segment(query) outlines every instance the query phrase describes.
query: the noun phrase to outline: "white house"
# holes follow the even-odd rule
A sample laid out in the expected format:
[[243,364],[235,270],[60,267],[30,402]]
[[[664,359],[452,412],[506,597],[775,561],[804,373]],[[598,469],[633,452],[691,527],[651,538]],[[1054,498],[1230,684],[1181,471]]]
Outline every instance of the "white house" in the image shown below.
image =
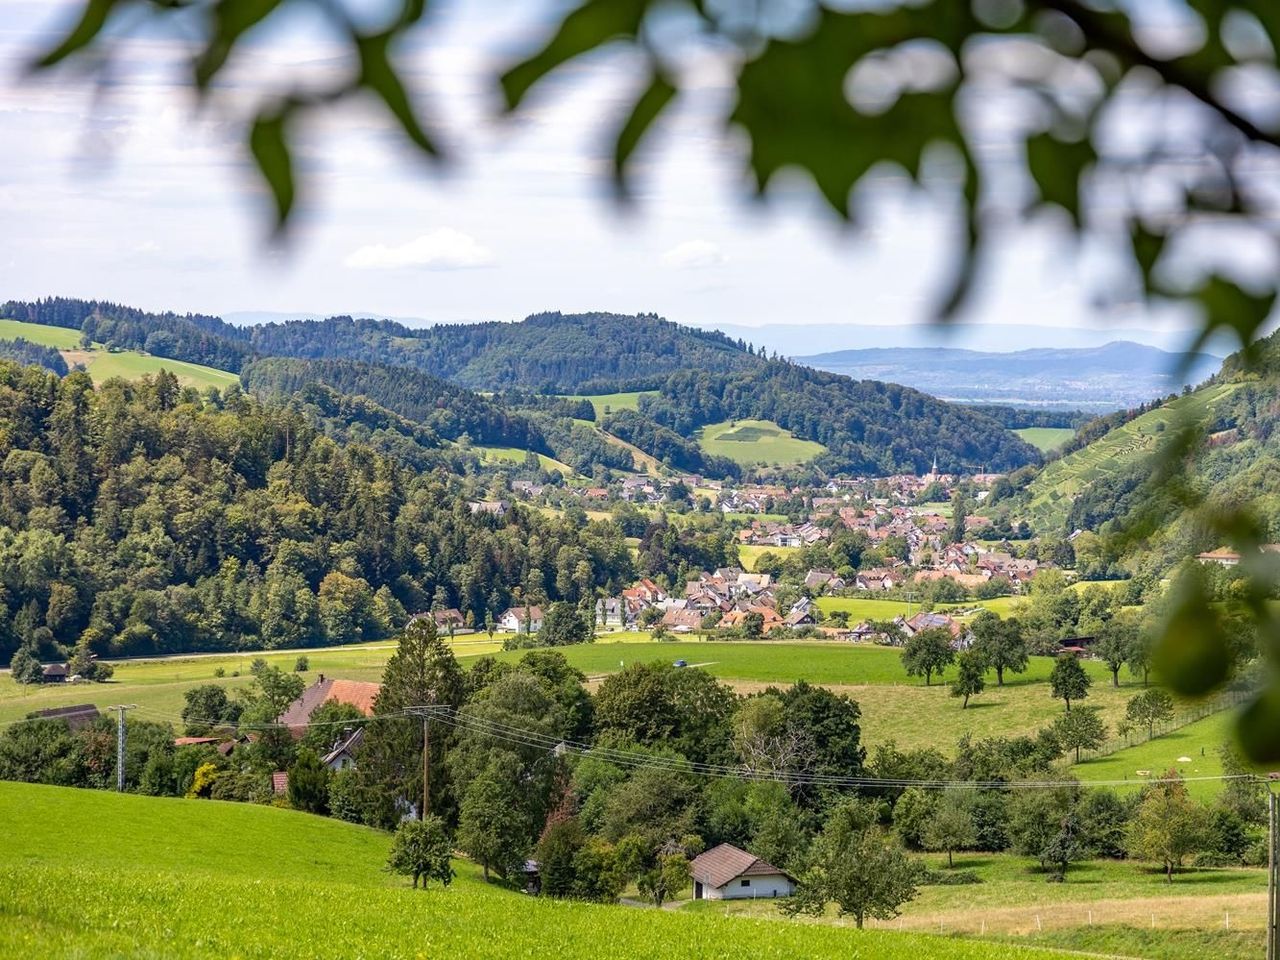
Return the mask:
[[511,607],[503,613],[498,620],[498,628],[504,632],[521,633],[536,633],[541,631],[543,624],[543,610],[538,606]]
[[694,898],[711,900],[732,899],[771,899],[793,895],[796,885],[794,878],[782,870],[747,852],[728,844],[722,844],[703,853],[691,862],[691,872],[694,883]]

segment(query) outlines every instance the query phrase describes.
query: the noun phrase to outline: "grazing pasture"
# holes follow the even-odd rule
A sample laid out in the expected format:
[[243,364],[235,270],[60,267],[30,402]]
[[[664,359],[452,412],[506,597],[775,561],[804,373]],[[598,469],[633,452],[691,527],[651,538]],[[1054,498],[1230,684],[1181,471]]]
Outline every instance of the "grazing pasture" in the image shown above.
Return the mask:
[[727,457],[737,463],[747,465],[762,463],[773,466],[789,466],[809,462],[827,449],[822,444],[797,438],[774,422],[763,420],[736,420],[705,426],[700,432],[699,443],[703,450],[714,455]]
[[595,417],[598,422],[608,413],[616,412],[622,410],[638,410],[640,398],[647,395],[656,395],[657,391],[631,391],[597,395],[570,395],[565,399],[576,400],[585,399],[591,403],[595,411]]
[[1028,442],[1043,452],[1051,451],[1063,445],[1074,436],[1076,431],[1071,428],[1055,428],[1036,427],[1022,429],[1013,431]]

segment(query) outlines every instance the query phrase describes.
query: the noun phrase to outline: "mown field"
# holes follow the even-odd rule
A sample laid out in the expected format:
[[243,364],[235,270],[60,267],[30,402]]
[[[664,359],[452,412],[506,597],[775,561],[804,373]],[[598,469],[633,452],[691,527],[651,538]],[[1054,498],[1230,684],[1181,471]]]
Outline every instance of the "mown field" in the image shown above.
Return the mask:
[[[472,445],[472,449],[478,453],[482,459],[498,463],[508,463],[523,464],[529,452],[520,448],[477,445]],[[542,469],[549,471],[557,471],[567,477],[577,476],[576,471],[565,463],[543,454],[537,454]]]
[[303,814],[250,805],[152,798],[17,784],[0,784],[0,810],[10,838],[0,848],[0,955],[18,958],[196,957],[433,958],[696,958],[821,957],[881,960],[909,955],[918,960],[976,960],[987,957],[1033,960],[1053,953],[1011,945],[999,946],[901,933],[541,900],[484,885],[469,865],[458,864],[459,876],[450,887],[416,892],[406,880],[381,872],[389,837],[364,828]]
[[766,554],[770,554],[784,559],[802,549],[797,547],[786,547],[751,545],[740,545],[738,549],[739,562],[744,569],[750,572],[755,570],[756,564],[760,557]]
[[[898,616],[907,616],[919,612],[920,604],[901,600],[881,599],[871,596],[837,597],[822,597],[817,600],[817,605],[824,615],[828,616],[836,612],[846,612],[849,616],[850,626],[865,620],[890,620]],[[975,610],[979,608],[991,610],[1003,617],[1015,614],[1017,606],[1024,601],[1019,597],[1008,596],[960,603],[937,604],[937,609],[942,612]],[[967,619],[964,615],[957,614],[959,620]]]
[[1226,383],[1200,389],[1141,415],[1085,447],[1047,465],[1040,474],[1026,489],[1022,506],[1015,512],[1039,532],[1057,532],[1064,528],[1073,500],[1095,481],[1116,474],[1156,452],[1162,435],[1172,436],[1173,429],[1181,422],[1200,422],[1207,418],[1215,404],[1235,390],[1239,384]]
[[[1040,943],[1109,956],[1150,958],[1154,960],[1198,960],[1209,955],[1225,958],[1261,956],[1265,937],[1265,870],[1186,868],[1170,886],[1152,865],[1127,862],[1093,861],[1071,866],[1065,883],[1049,883],[1034,860],[1007,854],[957,854],[954,869],[974,872],[982,882],[959,886],[925,886],[897,920],[871,923],[873,927],[973,938],[997,939],[1006,943]],[[762,902],[704,902],[685,905],[684,910],[703,914],[761,916],[776,916],[776,906]],[[935,871],[947,874],[946,857],[930,855],[924,858]]]
[[737,463],[747,465],[761,463],[778,466],[794,465],[809,462],[827,449],[819,443],[797,438],[774,422],[762,420],[737,420],[704,426],[699,435],[699,446],[710,454],[727,457]]
[[61,327],[30,323],[9,319],[0,319],[0,339],[23,338],[31,342],[55,347],[62,353],[69,366],[82,363],[97,384],[114,377],[133,380],[146,375],[153,375],[163,369],[172,372],[184,386],[224,388],[240,380],[235,374],[202,365],[152,356],[138,351],[124,351],[109,353],[101,343],[91,350],[83,350],[79,347],[81,336],[79,331]]
[[1024,428],[1013,432],[1043,452],[1051,451],[1064,444],[1075,435],[1075,430],[1070,428]]
[[[589,677],[599,679],[634,662],[673,662],[678,659],[706,670],[745,693],[802,680],[834,688],[855,698],[862,707],[864,740],[872,745],[892,740],[904,748],[936,746],[950,753],[960,736],[1010,736],[1033,732],[1053,721],[1063,706],[1052,698],[1046,681],[1053,662],[1048,658],[1033,658],[1025,675],[1007,675],[1005,688],[997,688],[992,674],[988,689],[963,709],[944,684],[950,673],[929,687],[905,674],[898,649],[827,641],[792,642],[650,641],[646,633],[609,633],[593,644],[560,648],[569,661]],[[102,707],[121,702],[138,704],[137,718],[179,724],[186,690],[210,682],[235,690],[250,683],[249,664],[259,654],[281,669],[292,670],[298,651],[280,653],[181,657],[116,663],[114,680],[106,684],[22,686],[0,673],[0,722],[17,720],[38,709],[90,702]],[[313,683],[320,675],[378,682],[394,644],[382,643],[307,651],[309,670],[303,679]],[[1126,701],[1139,689],[1125,673],[1121,688],[1113,689],[1101,663],[1085,662],[1095,682],[1088,702],[1100,707],[1109,725],[1122,718]],[[463,665],[486,652],[507,660],[518,660],[522,651],[500,651],[501,638],[491,643],[483,634],[453,641]]]

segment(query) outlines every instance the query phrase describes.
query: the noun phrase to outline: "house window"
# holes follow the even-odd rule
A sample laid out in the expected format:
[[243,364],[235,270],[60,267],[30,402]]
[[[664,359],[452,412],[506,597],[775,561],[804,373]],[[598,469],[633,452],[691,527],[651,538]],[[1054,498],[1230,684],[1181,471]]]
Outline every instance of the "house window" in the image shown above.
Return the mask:
[[749,879],[742,879],[740,883],[742,887],[749,887],[751,882]]

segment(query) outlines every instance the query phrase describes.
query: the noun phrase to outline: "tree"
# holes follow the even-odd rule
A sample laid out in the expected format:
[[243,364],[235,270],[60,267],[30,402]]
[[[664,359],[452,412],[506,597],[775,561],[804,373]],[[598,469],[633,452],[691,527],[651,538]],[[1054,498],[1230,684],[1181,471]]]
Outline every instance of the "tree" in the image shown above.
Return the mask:
[[1063,881],[1071,863],[1084,859],[1090,854],[1079,820],[1080,791],[1078,787],[1046,787],[1025,789],[1013,798],[1009,811],[1008,830],[1014,851],[1037,859],[1053,881]]
[[550,604],[546,612],[542,628],[539,632],[539,641],[548,646],[563,646],[589,642],[594,638],[590,622],[571,604],[564,602]]
[[33,684],[40,683],[43,678],[42,666],[30,644],[24,643],[18,647],[11,660],[10,665],[11,675],[14,682],[25,684]]
[[841,916],[852,915],[858,928],[862,928],[866,918],[889,919],[896,917],[902,904],[914,899],[925,872],[923,865],[913,860],[887,839],[878,825],[877,805],[865,801],[847,800],[833,809],[821,833],[814,841],[799,876],[795,895],[782,903],[784,913],[822,915],[829,903],[834,902]]
[[1028,663],[1028,654],[1026,644],[1019,621],[1013,618],[1003,619],[990,610],[982,610],[969,625],[973,636],[972,650],[981,656],[987,667],[996,671],[998,686],[1003,686],[1005,670],[1020,674],[1025,671]]
[[985,668],[980,655],[971,650],[961,653],[958,659],[958,675],[951,685],[951,697],[963,697],[962,709],[967,708],[970,697],[981,693],[985,687],[984,672]]
[[217,684],[203,684],[183,692],[185,702],[181,715],[187,735],[194,736],[202,736],[211,729],[222,724],[233,724],[238,720],[243,709],[243,703],[230,700],[224,687]]
[[683,853],[670,853],[659,856],[654,866],[640,875],[637,881],[637,886],[640,893],[657,907],[661,907],[663,903],[678,896],[689,884],[690,876],[689,861]]
[[1154,738],[1154,727],[1156,723],[1171,721],[1174,715],[1174,702],[1172,696],[1166,691],[1160,688],[1149,688],[1130,699],[1126,707],[1126,717],[1130,722],[1144,726],[1148,729],[1148,739]]
[[1100,717],[1099,708],[1081,708],[1058,716],[1053,725],[1053,731],[1064,749],[1075,750],[1075,761],[1079,763],[1081,749],[1096,749],[1105,741],[1107,734],[1107,727]]
[[946,628],[936,627],[922,630],[910,637],[907,641],[902,654],[902,662],[909,676],[925,676],[926,685],[930,685],[932,676],[936,671],[940,676],[946,666],[954,662],[955,654],[952,645],[952,635]]
[[1078,659],[1073,654],[1065,653],[1059,655],[1051,672],[1050,678],[1052,697],[1064,700],[1067,712],[1071,711],[1071,701],[1086,698],[1092,681]]
[[977,839],[973,813],[973,794],[961,790],[953,789],[946,791],[933,810],[924,827],[923,837],[925,849],[936,851],[945,851],[948,856],[948,867],[954,867],[953,852],[972,846]]
[[1095,656],[1105,662],[1111,674],[1113,687],[1119,687],[1118,675],[1122,666],[1134,658],[1134,647],[1137,642],[1138,631],[1130,616],[1118,615],[1105,623],[1099,631],[1090,651]]
[[952,522],[951,539],[953,543],[963,543],[966,535],[967,500],[960,489],[957,489],[952,498],[953,518]]
[[1159,862],[1164,868],[1167,882],[1172,883],[1174,870],[1180,867],[1187,856],[1205,848],[1210,841],[1209,830],[1210,824],[1207,808],[1191,799],[1180,776],[1172,770],[1165,775],[1164,781],[1150,786],[1130,824],[1128,835],[1128,853],[1135,859]]
[[445,886],[449,885],[455,875],[451,865],[451,845],[442,819],[433,816],[422,820],[403,821],[398,827],[394,836],[388,860],[388,869],[395,873],[412,877],[415,890],[421,879],[423,890],[427,887],[428,881],[435,880]]
[[536,850],[542,895],[560,898],[573,896],[577,880],[575,860],[587,842],[577,817],[571,817],[548,824],[539,840]]
[[290,803],[295,809],[317,814],[326,814],[328,810],[329,771],[324,767],[316,753],[309,749],[303,748],[298,751],[297,759],[289,770],[287,778],[287,796]]
[[503,778],[487,773],[470,782],[462,799],[457,836],[458,847],[482,865],[484,878],[488,882],[491,868],[505,878],[520,868],[529,849],[529,823],[519,796]]

